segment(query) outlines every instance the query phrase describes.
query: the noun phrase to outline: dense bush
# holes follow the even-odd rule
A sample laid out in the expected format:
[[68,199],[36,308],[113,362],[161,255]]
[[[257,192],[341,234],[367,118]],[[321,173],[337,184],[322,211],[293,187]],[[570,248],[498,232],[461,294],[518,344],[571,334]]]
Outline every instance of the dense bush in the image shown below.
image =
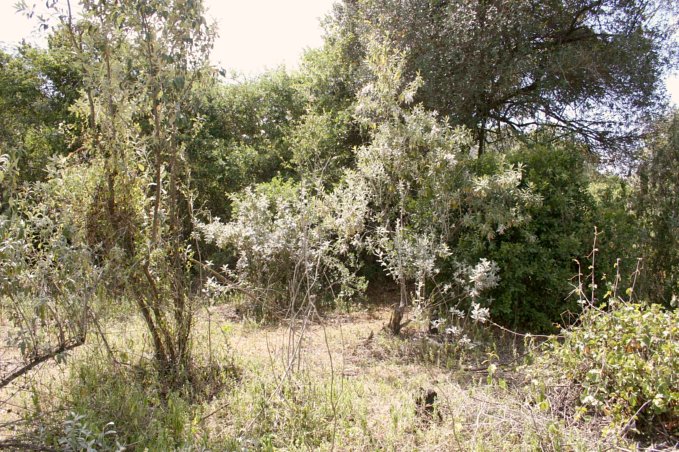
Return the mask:
[[[625,277],[634,270],[636,259],[634,245],[637,236],[627,204],[630,198],[628,183],[615,176],[604,176],[596,173],[583,147],[570,141],[563,140],[540,144],[517,144],[503,154],[488,152],[472,163],[472,171],[481,176],[496,173],[503,158],[521,168],[521,186],[528,187],[542,200],[526,207],[527,220],[515,227],[498,229],[486,240],[481,240],[473,229],[462,236],[456,248],[470,259],[484,257],[496,262],[500,269],[501,283],[489,294],[495,299],[490,308],[495,320],[512,327],[536,331],[551,332],[556,330],[556,324],[572,321],[579,308],[574,298],[569,298],[572,278],[579,270],[576,260],[583,263],[591,251],[596,226],[598,233],[597,279],[614,278],[605,274],[615,271],[616,259],[621,259],[618,269]],[[605,283],[597,290],[600,298],[606,291]]]
[[53,155],[64,155],[78,148],[78,140],[71,140],[68,131],[77,124],[76,115],[70,109],[77,99],[81,83],[81,76],[78,65],[74,64],[72,57],[60,44],[61,34],[56,32],[50,39],[50,50],[45,50],[34,48],[27,44],[22,44],[11,54],[0,51],[0,150],[11,155],[17,170],[16,176],[19,182],[43,180],[47,174],[44,169]]
[[198,206],[207,208],[215,215],[224,218],[230,214],[230,203],[224,201],[227,193],[234,193],[250,185],[268,181],[277,176],[289,176],[293,173],[287,164],[292,156],[289,139],[295,123],[303,113],[304,99],[297,89],[297,78],[281,70],[271,72],[251,80],[242,80],[237,83],[215,85],[192,93],[195,108],[200,112],[202,125],[200,131],[190,142],[187,148],[187,154],[196,188]]
[[[552,387],[567,388],[566,397],[551,406],[577,416],[604,415],[617,432],[677,434],[677,314],[658,307],[676,304],[679,293],[678,115],[659,122],[648,133],[637,174],[622,159],[608,166],[623,177],[598,171],[594,155],[620,158],[618,146],[629,151],[640,118],[661,105],[654,88],[671,57],[660,45],[673,30],[664,22],[662,1],[551,1],[552,8],[535,8],[533,1],[348,1],[338,3],[322,49],[307,52],[298,71],[274,70],[255,78],[219,83],[208,61],[215,34],[205,19],[202,0],[81,0],[78,17],[72,17],[71,3],[46,2],[58,21],[46,52],[22,44],[13,55],[0,51],[0,321],[12,324],[3,338],[17,361],[1,368],[0,391],[54,357],[59,361],[97,335],[102,340],[68,369],[65,401],[46,400],[34,389],[33,420],[46,413],[46,445],[71,450],[118,447],[116,442],[162,450],[193,445],[199,436],[196,406],[222,391],[232,372],[212,357],[212,316],[231,308],[208,303],[238,292],[257,319],[291,320],[290,338],[300,338],[280,381],[242,387],[254,397],[234,398],[236,410],[260,416],[252,432],[264,445],[314,447],[335,439],[336,405],[313,405],[322,395],[321,386],[292,378],[304,347],[296,321],[322,320],[320,310],[361,299],[368,283],[390,282],[399,294],[386,329],[397,335],[406,325],[429,330],[419,336],[424,352],[453,364],[477,345],[475,337],[491,337],[483,322],[534,332],[565,330],[562,336],[548,342],[535,374],[546,378],[542,394]],[[102,305],[126,306],[131,301],[149,333],[139,340],[138,363],[129,362],[131,344],[116,348]],[[201,339],[191,329],[206,317],[210,365],[201,367],[193,352]],[[489,385],[502,366],[494,348],[486,358]],[[619,299],[620,278],[634,278],[625,303]],[[619,117],[594,119],[603,109]],[[651,4],[661,15],[645,20]],[[233,423],[246,431],[256,421]],[[367,280],[358,272],[372,264]],[[16,8],[34,14],[22,0]],[[658,305],[630,304],[642,298]]]
[[[309,302],[328,305],[349,298],[363,290],[363,281],[355,275],[356,264],[352,244],[361,228],[362,216],[354,213],[350,203],[306,185],[274,179],[273,181],[250,188],[233,197],[234,212],[232,220],[225,223],[217,219],[207,224],[199,223],[197,227],[204,239],[222,249],[229,251],[237,260],[234,266],[223,268],[224,272],[242,290],[249,294],[255,314],[259,317],[279,317],[290,315],[301,306]],[[209,289],[214,293],[228,291],[229,287],[220,288],[219,281],[210,280]]]
[[546,344],[546,354],[539,359],[550,376],[544,381],[543,388],[570,386],[577,388],[579,407],[577,417],[593,414],[605,415],[610,421],[609,427],[623,433],[631,430],[648,434],[676,434],[676,420],[679,416],[679,378],[677,372],[679,368],[679,311],[666,311],[658,305],[634,304],[612,299],[608,310],[604,311],[591,307],[581,316],[579,325],[563,333],[563,340],[554,339]]
[[641,243],[645,260],[645,272],[642,276],[641,290],[645,296],[656,302],[675,307],[679,304],[679,195],[679,179],[676,174],[679,163],[679,112],[676,112],[658,124],[654,129],[644,154],[639,174],[639,190],[635,206],[643,232],[643,239]]

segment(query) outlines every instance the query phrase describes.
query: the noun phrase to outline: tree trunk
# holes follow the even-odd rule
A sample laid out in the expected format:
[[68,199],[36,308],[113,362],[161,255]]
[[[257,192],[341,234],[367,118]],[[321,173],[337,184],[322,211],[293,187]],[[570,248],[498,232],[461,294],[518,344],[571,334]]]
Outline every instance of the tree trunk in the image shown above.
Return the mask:
[[395,335],[399,335],[401,329],[404,325],[402,322],[405,312],[407,305],[407,288],[405,278],[401,276],[400,281],[400,300],[399,304],[395,307],[392,313],[389,325],[390,331]]

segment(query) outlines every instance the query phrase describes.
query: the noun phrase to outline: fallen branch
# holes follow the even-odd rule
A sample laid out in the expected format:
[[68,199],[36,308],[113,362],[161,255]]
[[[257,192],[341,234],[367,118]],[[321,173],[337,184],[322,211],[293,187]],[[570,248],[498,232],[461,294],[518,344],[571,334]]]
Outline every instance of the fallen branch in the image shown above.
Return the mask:
[[9,450],[38,451],[55,452],[58,450],[45,446],[38,445],[12,440],[6,441],[0,441],[0,450]]
[[634,426],[638,416],[652,401],[648,400],[636,411],[634,415],[632,415],[628,421],[622,429],[621,432],[620,436],[624,437]]
[[33,359],[27,364],[11,373],[0,381],[0,389],[5,387],[15,379],[27,373],[38,365],[55,357],[60,354],[74,349],[84,344],[85,342],[85,336],[81,336],[69,344],[63,344],[50,352]]

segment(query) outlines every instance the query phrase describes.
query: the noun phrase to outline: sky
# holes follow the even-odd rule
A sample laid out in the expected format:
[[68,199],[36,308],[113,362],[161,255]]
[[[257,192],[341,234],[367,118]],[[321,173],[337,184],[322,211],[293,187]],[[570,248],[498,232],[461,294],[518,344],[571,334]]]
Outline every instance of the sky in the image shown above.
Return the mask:
[[[322,42],[322,28],[319,20],[332,9],[333,0],[205,0],[208,10],[208,17],[217,22],[219,33],[212,55],[212,61],[215,65],[252,76],[262,72],[268,68],[274,68],[283,65],[291,69],[296,67],[304,50],[320,46]],[[0,46],[10,48],[22,39],[38,44],[45,43],[45,34],[37,31],[36,22],[16,13],[14,6],[17,0],[0,0]],[[673,102],[679,106],[679,73],[667,78],[666,85]],[[28,5],[36,3],[36,0],[27,0]]]
[[[205,0],[208,18],[217,22],[219,36],[215,43],[211,58],[213,63],[228,70],[234,70],[250,75],[255,75],[267,69],[284,65],[289,68],[295,68],[305,48],[319,47],[322,43],[322,28],[319,20],[331,11],[333,0]],[[33,43],[40,44],[45,42],[45,33],[36,31],[37,22],[17,13],[14,6],[18,0],[0,0],[0,45],[6,47],[25,39]],[[25,0],[28,5],[38,4],[36,11],[40,12],[44,2],[36,0]]]

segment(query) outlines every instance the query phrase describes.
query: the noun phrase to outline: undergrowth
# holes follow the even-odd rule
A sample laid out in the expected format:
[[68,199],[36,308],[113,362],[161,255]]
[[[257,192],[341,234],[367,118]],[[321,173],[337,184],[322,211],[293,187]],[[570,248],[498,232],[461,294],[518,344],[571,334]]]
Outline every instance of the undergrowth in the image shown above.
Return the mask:
[[[118,363],[98,344],[69,358],[65,380],[57,389],[64,395],[33,409],[33,416],[40,417],[42,444],[61,450],[229,450],[588,450],[636,447],[631,432],[647,433],[650,426],[668,428],[676,414],[676,377],[670,371],[676,367],[676,314],[645,306],[621,304],[606,311],[590,310],[578,326],[536,349],[520,340],[488,333],[488,329],[471,325],[464,331],[473,345],[444,340],[445,334],[417,333],[424,327],[413,322],[399,338],[378,330],[388,313],[366,319],[348,316],[338,323],[308,325],[295,367],[287,368],[285,348],[292,330],[284,327],[270,328],[211,316],[208,323],[199,318],[194,341],[203,347],[194,366],[192,391],[164,392],[152,365],[143,358],[147,337],[132,328],[109,342]],[[607,363],[598,382],[587,380],[590,370],[603,362]],[[650,407],[664,389],[668,389],[665,405]],[[602,405],[593,406],[585,403],[589,394],[598,396]],[[625,433],[623,422],[644,406]],[[424,396],[433,394],[431,403],[423,403]],[[647,373],[628,370],[646,368]],[[526,378],[535,384],[523,386]]]
[[198,424],[201,414],[201,404],[208,398],[215,398],[230,385],[236,375],[232,368],[215,366],[196,366],[192,373],[193,384],[190,391],[167,393],[153,368],[147,364],[124,365],[115,363],[98,353],[94,353],[72,364],[70,376],[63,389],[68,398],[61,402],[62,408],[70,414],[60,422],[52,422],[53,430],[45,433],[46,444],[63,447],[67,444],[74,444],[73,438],[88,438],[99,445],[92,450],[109,450],[124,446],[126,450],[175,450],[189,445],[198,446],[207,445],[207,437]]
[[532,376],[538,402],[547,402],[564,417],[577,421],[598,421],[604,425],[603,433],[635,437],[647,443],[659,442],[668,445],[679,443],[679,346],[679,314],[676,310],[668,311],[655,304],[628,303],[621,300],[611,300],[608,309],[587,308],[582,315],[578,326],[564,332],[562,337],[546,342],[544,353],[539,354],[535,365],[527,369]]

